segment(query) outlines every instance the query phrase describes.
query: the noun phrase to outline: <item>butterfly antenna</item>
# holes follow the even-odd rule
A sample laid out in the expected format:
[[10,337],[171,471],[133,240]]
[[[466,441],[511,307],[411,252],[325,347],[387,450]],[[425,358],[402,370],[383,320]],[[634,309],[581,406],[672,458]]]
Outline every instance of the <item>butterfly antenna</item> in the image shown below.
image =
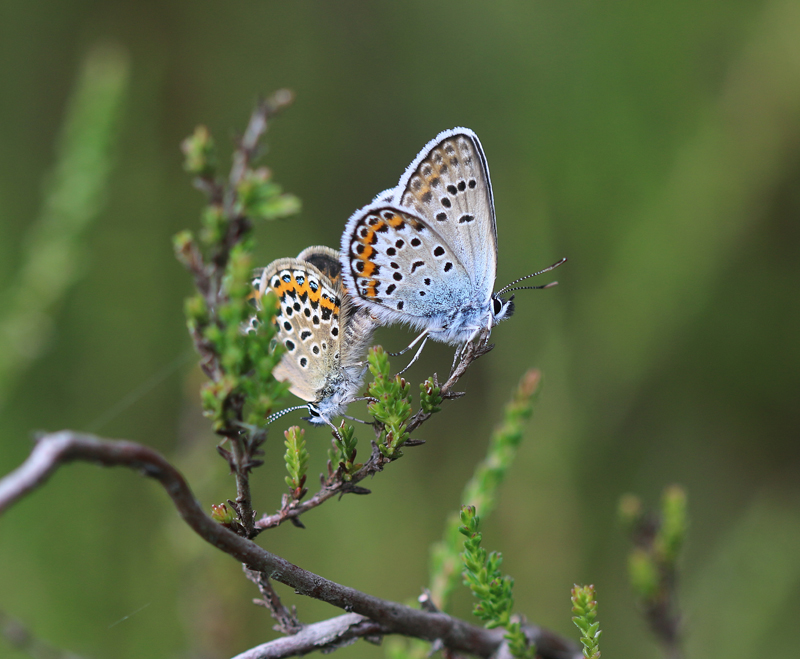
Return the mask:
[[266,425],[268,425],[286,414],[297,410],[304,409],[308,409],[308,405],[299,405],[293,407],[287,408],[271,415],[266,419]]
[[522,290],[543,289],[552,287],[558,284],[558,282],[552,282],[548,284],[540,286],[522,287],[511,288],[516,284],[522,281],[551,271],[558,267],[567,261],[566,257],[544,269],[517,279],[513,281],[495,294],[496,295],[500,295],[506,292],[517,290]]

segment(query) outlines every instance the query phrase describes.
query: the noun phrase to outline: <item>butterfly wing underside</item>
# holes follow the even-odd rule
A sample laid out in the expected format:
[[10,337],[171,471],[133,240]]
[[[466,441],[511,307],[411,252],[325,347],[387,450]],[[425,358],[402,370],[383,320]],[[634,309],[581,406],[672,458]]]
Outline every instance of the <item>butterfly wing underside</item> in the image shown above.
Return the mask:
[[343,275],[346,288],[362,304],[384,319],[394,322],[405,322],[421,328],[426,327],[469,303],[473,287],[469,274],[448,242],[424,220],[408,209],[402,209],[383,203],[373,203],[356,212],[349,220],[342,241]]
[[493,197],[487,161],[478,137],[470,129],[455,128],[441,133],[424,147],[402,176],[392,201],[396,205],[412,209],[437,231],[467,269],[476,289],[486,301],[491,296],[496,278],[497,254],[497,232]]
[[[313,402],[317,400],[320,391],[326,388],[332,376],[338,372],[341,330],[340,323],[341,290],[319,269],[307,261],[289,258],[276,260],[264,269],[258,283],[257,300],[271,289],[279,298],[280,308],[275,320],[278,329],[277,340],[285,346],[286,352],[273,373],[278,380],[289,381],[291,393],[306,401]],[[328,250],[335,256],[335,250]]]

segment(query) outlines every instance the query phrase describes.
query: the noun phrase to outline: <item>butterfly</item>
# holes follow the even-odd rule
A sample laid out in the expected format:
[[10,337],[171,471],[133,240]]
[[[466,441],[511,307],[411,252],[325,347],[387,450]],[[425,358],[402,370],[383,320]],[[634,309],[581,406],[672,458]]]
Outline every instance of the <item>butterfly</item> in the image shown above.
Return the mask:
[[[311,415],[306,419],[312,424],[333,426],[331,419],[344,414],[348,404],[356,398],[366,369],[362,361],[376,326],[375,321],[367,310],[356,307],[342,288],[341,269],[338,252],[325,246],[312,246],[302,251],[297,258],[278,259],[259,272],[253,282],[256,304],[271,289],[277,296],[281,307],[274,321],[279,331],[275,340],[285,346],[286,352],[273,373],[276,379],[290,382],[290,392],[308,402],[271,415],[268,423],[288,412],[306,407]],[[248,332],[256,329],[252,321]]]
[[355,212],[348,220],[341,242],[341,261],[344,284],[356,305],[370,311],[381,325],[404,323],[422,332],[408,348],[424,337],[416,358],[428,338],[451,345],[465,344],[477,338],[485,329],[487,338],[493,327],[514,313],[513,295],[505,300],[504,293],[525,288],[548,288],[558,282],[534,287],[511,287],[523,280],[549,271],[562,264],[566,258],[539,272],[523,277],[493,294],[497,265],[497,234],[493,195],[486,157],[476,134],[467,128],[455,128],[441,133],[427,144],[407,168],[396,188],[381,193],[368,205]]

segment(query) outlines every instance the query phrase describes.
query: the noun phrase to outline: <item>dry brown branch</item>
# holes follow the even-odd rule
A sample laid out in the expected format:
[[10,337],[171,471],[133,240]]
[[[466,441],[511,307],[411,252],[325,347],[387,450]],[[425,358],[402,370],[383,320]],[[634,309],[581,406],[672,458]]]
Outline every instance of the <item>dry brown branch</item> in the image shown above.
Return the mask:
[[[160,482],[167,492],[183,520],[203,539],[251,569],[293,588],[297,593],[318,599],[371,620],[370,634],[395,633],[439,643],[452,650],[488,658],[497,650],[502,640],[502,632],[483,629],[442,613],[424,611],[381,599],[325,579],[288,562],[218,524],[204,513],[181,474],[158,452],[134,442],[103,440],[96,437],[65,430],[41,437],[26,461],[16,470],[0,480],[0,513],[34,489],[42,485],[60,465],[73,461],[91,462],[103,466],[122,466],[133,469]],[[537,630],[539,637],[536,641],[539,655],[546,659],[578,659],[581,655],[575,646],[557,636]]]

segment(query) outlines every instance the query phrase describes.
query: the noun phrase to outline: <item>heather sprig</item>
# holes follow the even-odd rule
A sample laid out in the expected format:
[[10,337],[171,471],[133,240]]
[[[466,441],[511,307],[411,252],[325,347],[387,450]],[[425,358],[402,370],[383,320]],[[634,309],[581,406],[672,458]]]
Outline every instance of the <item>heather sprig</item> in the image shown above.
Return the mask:
[[575,615],[571,619],[581,632],[580,640],[583,646],[583,654],[586,659],[600,659],[599,638],[602,633],[599,627],[599,622],[594,621],[597,615],[597,606],[595,589],[594,585],[580,586],[576,584],[571,591],[572,611]]

